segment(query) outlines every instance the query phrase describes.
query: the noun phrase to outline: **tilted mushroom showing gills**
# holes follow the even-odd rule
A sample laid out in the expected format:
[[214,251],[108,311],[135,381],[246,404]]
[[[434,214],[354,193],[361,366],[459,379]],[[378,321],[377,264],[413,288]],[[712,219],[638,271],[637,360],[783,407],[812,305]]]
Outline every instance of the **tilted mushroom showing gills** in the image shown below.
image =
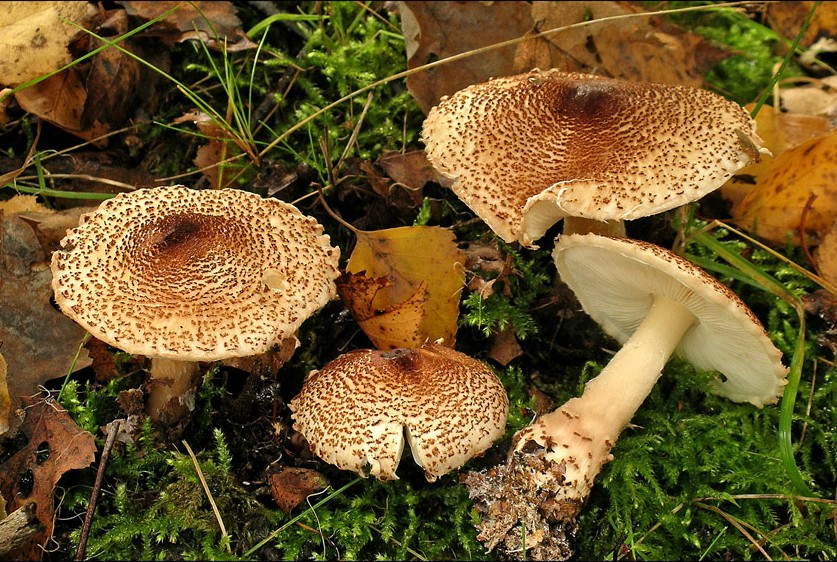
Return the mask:
[[576,217],[598,221],[630,220],[666,211],[695,200],[720,187],[738,170],[758,158],[763,149],[754,121],[742,107],[708,91],[684,86],[632,82],[583,74],[536,69],[528,73],[494,79],[468,87],[443,99],[427,115],[422,132],[426,154],[436,171],[450,182],[452,190],[506,242],[518,241],[530,247],[557,221]]
[[69,231],[52,257],[53,289],[58,307],[95,337],[126,352],[151,357],[149,414],[157,420],[171,398],[183,402],[199,362],[262,354],[295,335],[302,322],[336,295],[339,249],[332,247],[320,224],[289,204],[235,189],[197,191],[180,186],[144,189],[122,194],[102,203],[94,212],[81,216],[79,226]]
[[776,402],[782,393],[788,371],[781,361],[781,354],[747,306],[724,285],[687,260],[653,244],[590,234],[561,235],[552,254],[561,278],[576,294],[584,310],[623,345],[597,377],[588,382],[581,397],[573,398],[553,412],[543,416],[515,435],[507,463],[484,474],[470,472],[464,479],[483,517],[480,537],[490,550],[497,547],[520,556],[521,523],[525,523],[527,559],[565,559],[569,552],[568,539],[573,535],[576,515],[582,507],[603,464],[611,460],[611,448],[655,384],[672,353],[677,353],[701,371],[717,371],[725,377],[712,382],[713,391],[736,402],[749,402],[757,407]]
[[356,350],[342,355],[307,377],[300,392],[289,404],[295,420],[294,428],[306,438],[314,454],[339,468],[384,480],[397,479],[396,471],[404,449],[405,435],[416,463],[424,469],[427,480],[432,482],[488,449],[504,433],[509,409],[509,402],[503,385],[488,366],[464,354],[435,343],[427,343],[418,349],[398,348],[390,351]]

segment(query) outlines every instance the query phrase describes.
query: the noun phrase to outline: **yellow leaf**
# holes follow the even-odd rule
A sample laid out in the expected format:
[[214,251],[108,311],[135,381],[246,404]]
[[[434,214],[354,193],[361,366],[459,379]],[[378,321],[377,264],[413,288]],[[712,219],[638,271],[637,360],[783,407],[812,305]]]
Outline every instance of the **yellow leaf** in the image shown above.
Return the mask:
[[799,243],[799,231],[802,226],[813,237],[808,243],[817,244],[837,217],[837,131],[808,141],[779,155],[757,183],[733,209],[733,222],[762,238],[778,244],[784,244],[790,232],[795,243]]
[[0,355],[0,435],[8,431],[9,427],[9,418],[11,407],[11,398],[10,398],[6,382],[7,374],[7,365],[1,353]]
[[[461,292],[465,278],[464,272],[465,254],[457,247],[452,231],[441,227],[417,226],[395,228],[369,232],[357,230],[357,243],[347,265],[347,276],[338,281],[338,291],[364,331],[378,349],[390,349],[398,347],[418,347],[428,340],[435,341],[441,338],[445,346],[454,347]],[[365,273],[365,281],[359,277]]]

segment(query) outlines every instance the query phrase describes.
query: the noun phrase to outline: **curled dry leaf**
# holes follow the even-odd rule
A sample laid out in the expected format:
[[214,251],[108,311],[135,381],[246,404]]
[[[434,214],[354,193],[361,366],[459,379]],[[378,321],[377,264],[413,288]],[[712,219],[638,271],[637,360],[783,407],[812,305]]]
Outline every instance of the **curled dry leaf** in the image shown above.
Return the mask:
[[85,468],[94,461],[96,449],[94,435],[80,429],[68,414],[55,402],[41,398],[25,398],[22,412],[24,417],[18,434],[25,437],[25,444],[18,450],[6,458],[0,466],[0,492],[7,502],[7,511],[11,513],[29,502],[35,502],[37,519],[43,526],[43,531],[32,536],[29,542],[16,553],[16,560],[40,560],[43,553],[42,548],[52,535],[55,516],[53,498],[56,485],[63,474],[70,470]]
[[445,346],[454,347],[461,291],[464,284],[464,253],[456,246],[453,233],[445,228],[429,226],[414,226],[381,230],[372,232],[358,231],[356,246],[348,262],[345,275],[338,280],[338,292],[366,334],[377,348],[384,350],[400,347],[418,347],[428,340],[433,341],[443,338]]
[[733,209],[732,220],[741,227],[766,240],[778,244],[786,244],[789,234],[794,243],[800,243],[799,231],[802,227],[810,236],[809,245],[815,245],[819,243],[837,217],[837,132],[810,140],[777,156],[762,178]]

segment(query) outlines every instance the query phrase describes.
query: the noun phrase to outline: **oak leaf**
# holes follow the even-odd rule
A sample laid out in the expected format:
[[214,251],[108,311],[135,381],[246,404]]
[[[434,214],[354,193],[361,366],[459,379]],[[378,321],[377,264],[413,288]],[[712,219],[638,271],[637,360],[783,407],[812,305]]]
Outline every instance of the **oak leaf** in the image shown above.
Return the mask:
[[94,461],[96,449],[94,435],[80,429],[68,414],[56,403],[46,398],[24,398],[22,402],[23,422],[17,435],[25,437],[25,444],[0,464],[0,492],[7,502],[7,511],[11,513],[29,502],[35,502],[37,519],[43,526],[43,532],[34,535],[26,546],[16,553],[16,560],[40,560],[43,553],[42,548],[52,535],[55,514],[53,498],[56,485],[64,473],[70,470],[85,468]]

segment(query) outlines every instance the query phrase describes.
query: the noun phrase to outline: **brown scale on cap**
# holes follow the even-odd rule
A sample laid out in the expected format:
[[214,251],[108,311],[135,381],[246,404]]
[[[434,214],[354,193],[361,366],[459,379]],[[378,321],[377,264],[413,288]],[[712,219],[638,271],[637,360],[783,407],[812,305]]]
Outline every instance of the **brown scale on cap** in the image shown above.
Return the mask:
[[288,204],[239,190],[194,190],[176,186],[139,190],[114,197],[89,214],[83,216],[78,227],[70,230],[52,259],[54,297],[62,310],[96,337],[130,353],[186,361],[204,361],[260,354],[295,333],[301,322],[335,296],[339,249],[332,247],[320,224]]
[[301,391],[289,404],[295,419],[294,428],[305,436],[313,452],[327,462],[340,468],[384,480],[397,479],[396,472],[404,447],[405,433],[415,461],[424,468],[427,480],[433,481],[489,448],[504,433],[509,407],[508,399],[504,388],[491,369],[479,361],[440,345],[428,343],[417,349],[398,349],[389,351],[357,350],[340,356],[307,378]]
[[756,134],[755,123],[743,108],[711,92],[683,86],[632,82],[576,73],[535,70],[529,73],[494,79],[466,88],[444,99],[428,113],[422,132],[428,158],[439,173],[450,180],[453,191],[505,241],[531,245],[554,223],[567,216],[606,221],[632,219],[665,211],[700,198],[720,186],[737,170],[760,157],[762,141]]

